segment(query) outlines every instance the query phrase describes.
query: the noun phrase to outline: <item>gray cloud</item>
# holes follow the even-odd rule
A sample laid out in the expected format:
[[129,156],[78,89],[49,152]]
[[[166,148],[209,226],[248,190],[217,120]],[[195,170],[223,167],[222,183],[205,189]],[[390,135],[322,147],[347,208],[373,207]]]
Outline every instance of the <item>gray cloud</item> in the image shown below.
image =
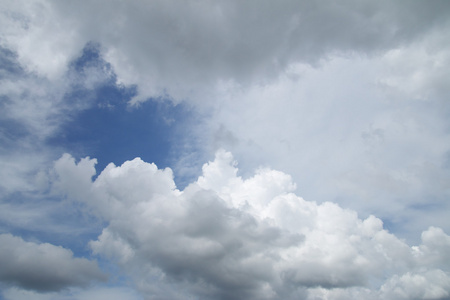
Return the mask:
[[[88,5],[75,2],[45,1],[34,1],[26,5],[8,6],[4,9],[5,22],[11,29],[4,33],[4,41],[12,50],[17,51],[22,62],[44,74],[54,76],[66,67],[67,62],[90,41],[102,43],[104,56],[114,67],[119,77],[128,84],[137,84],[141,93],[139,100],[167,93],[177,101],[185,99],[196,101],[208,99],[214,91],[208,88],[230,80],[243,85],[264,82],[269,79],[274,79],[292,63],[301,62],[314,63],[332,53],[358,52],[371,54],[397,47],[421,37],[447,20],[449,12],[447,1],[439,1],[426,4],[418,0],[405,3],[386,1],[348,1],[332,4],[322,1],[312,3],[301,1],[285,1],[279,4],[268,1],[247,2],[231,1],[208,1],[196,2],[154,1],[150,3],[141,1],[113,1],[106,8],[102,2],[91,1]],[[36,42],[46,33],[46,46]],[[58,60],[52,59],[51,54],[57,55]],[[58,27],[51,26],[57,21]]]
[[[241,171],[249,177],[243,180],[225,155],[206,165],[200,178],[184,191],[177,191],[171,172],[135,159],[119,167],[111,165],[92,183],[94,160],[86,159],[77,164],[67,155],[54,165],[60,181],[53,184],[54,191],[76,199],[85,199],[94,213],[110,223],[91,245],[94,251],[117,262],[133,279],[139,289],[149,295],[177,299],[189,294],[207,299],[228,298],[282,299],[297,298],[361,299],[448,298],[448,236],[434,227],[425,231],[420,242],[418,232],[433,225],[448,229],[449,133],[447,98],[450,58],[448,51],[449,5],[447,1],[345,1],[340,3],[291,1],[276,4],[268,1],[241,2],[111,1],[107,6],[97,0],[87,3],[37,0],[1,3],[1,61],[6,67],[1,73],[2,119],[17,125],[17,132],[0,132],[1,143],[17,150],[2,155],[2,187],[8,191],[32,190],[37,183],[24,177],[50,160],[47,150],[34,146],[54,132],[74,108],[61,101],[73,78],[66,77],[70,63],[90,41],[99,43],[102,56],[115,69],[120,83],[136,84],[139,92],[133,103],[157,96],[190,103],[205,116],[198,131],[186,127],[186,133],[207,155],[221,145],[233,150],[242,163]],[[382,223],[370,213],[388,220],[399,233],[420,245],[414,248],[383,229]],[[112,75],[99,66],[91,66],[84,84],[88,86]],[[201,155],[183,152],[179,169],[189,169]],[[253,169],[263,164],[291,173],[301,195],[318,203],[309,202],[291,193],[296,189],[290,176],[267,168]],[[11,139],[9,135],[26,133],[30,140]]]
[[86,286],[92,281],[102,281],[106,280],[106,275],[101,272],[98,267],[96,262],[90,261],[84,258],[74,258],[73,253],[69,250],[46,243],[39,244],[31,242],[26,242],[22,238],[13,236],[10,234],[0,234],[0,262],[2,267],[0,270],[0,280],[8,285],[14,285],[22,288],[40,291],[57,291],[67,288],[77,286]]
[[[447,285],[449,265],[445,262],[450,245],[450,237],[440,229],[432,227],[423,233],[421,245],[411,247],[384,229],[382,221],[374,216],[361,220],[355,212],[329,202],[320,204],[306,201],[291,192],[296,189],[289,175],[269,169],[261,169],[246,180],[236,175],[238,171],[230,153],[219,151],[215,160],[203,166],[203,176],[182,191],[176,190],[171,169],[162,170],[137,158],[117,167],[111,164],[92,182],[95,160],[83,159],[78,165],[70,155],[65,155],[55,163],[55,171],[59,179],[53,183],[59,191],[65,191],[68,197],[81,201],[109,223],[98,238],[90,243],[93,252],[117,262],[133,279],[136,285],[146,298],[187,299],[192,296],[202,299],[285,299],[306,298],[339,290],[355,295],[363,292],[370,297],[380,299],[391,299],[401,285],[406,287],[415,278],[423,277],[442,295],[450,291]],[[425,284],[413,292],[418,295],[430,295]]]
[[[41,81],[65,91],[64,81],[57,80],[67,71],[69,62],[91,41],[99,43],[103,57],[113,68],[121,83],[136,84],[139,94],[134,102],[144,101],[149,97],[164,97],[176,101],[189,101],[204,117],[199,128],[188,127],[185,133],[191,141],[180,147],[175,170],[177,174],[190,174],[219,146],[232,150],[242,163],[242,172],[249,172],[259,165],[268,165],[290,173],[302,189],[303,196],[320,201],[336,201],[368,215],[372,213],[391,221],[408,219],[417,213],[415,208],[427,206],[447,209],[445,198],[449,171],[443,167],[449,147],[447,140],[449,110],[446,99],[449,75],[448,34],[448,2],[396,1],[347,1],[331,4],[324,2],[285,1],[281,4],[267,1],[250,2],[230,1],[179,2],[167,1],[113,1],[106,7],[100,1],[88,3],[35,0],[22,3],[16,2],[2,7],[3,19],[2,46],[17,55],[17,67],[38,75]],[[58,99],[58,94],[46,94],[40,98],[36,84],[29,91],[32,101],[22,101],[7,111],[34,128],[40,134],[50,131],[59,122],[49,123],[49,119],[58,120],[63,111],[53,109],[54,103],[49,98]],[[447,218],[438,218],[436,223],[410,219],[415,232],[430,225],[448,226]],[[10,83],[2,88],[20,92],[28,82]],[[96,78],[97,70],[93,66],[90,78]],[[193,149],[205,155],[188,153],[186,149]],[[379,205],[381,199],[395,206]],[[24,164],[3,170],[19,170]],[[22,186],[23,181],[5,186]],[[7,157],[5,161],[19,161],[14,157]],[[409,238],[408,228],[401,228]]]

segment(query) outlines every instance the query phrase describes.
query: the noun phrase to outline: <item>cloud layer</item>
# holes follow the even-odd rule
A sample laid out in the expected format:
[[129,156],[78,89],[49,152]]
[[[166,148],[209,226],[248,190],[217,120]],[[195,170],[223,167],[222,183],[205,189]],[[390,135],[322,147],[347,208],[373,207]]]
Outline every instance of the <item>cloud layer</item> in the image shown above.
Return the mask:
[[[135,101],[166,94],[178,101],[188,98],[192,101],[205,100],[215,92],[208,89],[230,81],[245,85],[263,82],[283,71],[293,63],[301,62],[314,63],[330,54],[353,52],[365,53],[370,55],[414,41],[446,22],[449,13],[446,1],[436,1],[431,4],[418,1],[413,1],[407,4],[389,1],[348,1],[340,3],[285,1],[281,5],[268,1],[243,3],[239,1],[209,1],[180,3],[176,1],[113,1],[107,8],[101,3],[93,1],[86,5],[75,2],[65,2],[36,0],[8,5],[3,10],[5,27],[9,29],[2,34],[3,42],[16,51],[22,63],[38,73],[54,78],[64,71],[69,61],[75,57],[87,42],[94,41],[101,43],[106,58],[113,66],[122,82],[129,84],[137,84],[141,95]],[[47,42],[43,44],[38,42],[44,35]]]
[[68,196],[84,203],[108,223],[97,240],[91,242],[90,246],[95,254],[106,257],[116,262],[133,278],[139,290],[149,299],[155,297],[163,299],[188,299],[193,296],[202,299],[313,299],[318,295],[332,299],[356,293],[378,299],[447,299],[450,293],[449,261],[450,237],[439,228],[431,227],[422,233],[422,244],[411,247],[384,229],[382,221],[374,216],[361,220],[355,211],[344,209],[330,202],[319,204],[302,199],[293,193],[295,187],[289,175],[269,169],[260,169],[247,180],[237,175],[238,170],[231,154],[222,150],[217,153],[215,160],[203,165],[203,176],[182,191],[176,189],[171,169],[160,170],[153,164],[146,163],[137,158],[118,167],[111,164],[93,181],[95,160],[85,159],[77,164],[71,156],[65,155],[54,164],[59,179],[54,185],[61,191],[66,191]]

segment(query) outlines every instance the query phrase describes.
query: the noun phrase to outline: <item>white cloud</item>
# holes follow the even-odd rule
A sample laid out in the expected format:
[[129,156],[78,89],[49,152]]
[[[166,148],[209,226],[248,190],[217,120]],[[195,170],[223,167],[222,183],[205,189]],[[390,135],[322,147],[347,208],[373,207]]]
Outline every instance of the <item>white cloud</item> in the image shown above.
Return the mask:
[[4,2],[0,7],[2,23],[4,30],[1,35],[1,46],[8,48],[16,53],[21,64],[27,71],[52,80],[56,80],[66,72],[70,61],[76,57],[82,50],[86,42],[82,37],[78,37],[80,32],[73,29],[70,18],[66,18],[57,12],[49,1],[34,0],[32,1],[24,1]]
[[[366,215],[375,214],[396,224],[406,237],[410,238],[422,228],[431,225],[448,227],[448,218],[438,217],[433,220],[417,217],[417,207],[432,209],[434,215],[448,208],[445,199],[448,194],[449,168],[444,166],[448,160],[448,107],[446,99],[448,92],[448,11],[446,1],[400,3],[395,1],[351,1],[333,4],[286,1],[279,5],[266,0],[255,4],[232,1],[177,2],[173,1],[113,1],[107,7],[101,2],[84,3],[37,0],[2,4],[2,46],[14,52],[21,67],[37,76],[42,82],[65,89],[60,77],[68,70],[68,64],[88,42],[99,43],[103,58],[111,64],[120,82],[137,85],[139,95],[133,101],[137,103],[150,97],[186,101],[206,117],[200,129],[186,128],[189,140],[174,163],[177,175],[187,174],[220,146],[232,150],[242,163],[242,172],[250,172],[257,166],[264,165],[285,171],[293,176],[303,195],[320,201],[336,201]],[[63,111],[54,108],[60,94],[45,93],[36,99],[40,89],[35,83],[30,91],[32,101],[18,101],[8,112],[27,124],[33,124],[37,135],[52,131],[60,122],[46,122],[65,115]],[[21,91],[24,84],[5,84],[3,89]],[[23,187],[24,182],[11,179],[6,186]],[[86,78],[96,78],[101,66],[94,67]],[[7,168],[12,171],[21,169],[23,165]],[[3,161],[17,161],[17,157],[8,157]],[[192,154],[193,149],[204,154]]]
[[0,234],[0,260],[2,267],[0,271],[0,281],[6,284],[37,291],[57,291],[74,286],[86,286],[92,281],[102,281],[106,280],[106,275],[99,270],[97,263],[86,259],[73,257],[73,253],[69,250],[46,243],[39,244],[31,242],[26,242],[22,238],[13,236],[10,234]]
[[[6,48],[0,47],[0,60],[2,65],[0,87],[0,96],[2,100],[0,104],[0,122],[1,126],[0,133],[1,148],[0,155],[0,175],[2,179],[0,183],[0,193],[4,195],[19,191],[26,192],[45,189],[45,182],[40,181],[39,172],[47,169],[49,164],[60,154],[58,147],[48,147],[48,141],[60,132],[61,126],[72,120],[75,114],[90,107],[93,103],[90,92],[106,82],[114,79],[112,72],[108,65],[100,60],[95,63],[87,63],[75,70],[73,65],[67,65],[67,69],[56,78],[50,78],[27,69],[27,65],[21,64],[20,56]],[[83,96],[70,95],[78,89],[84,91]],[[81,56],[83,51],[79,50],[76,55]]]
[[[431,225],[445,227],[450,226],[447,217],[438,213],[448,210],[447,198],[450,175],[447,161],[450,148],[448,132],[448,109],[443,90],[436,88],[435,73],[446,73],[449,60],[433,70],[418,68],[422,74],[421,88],[413,86],[422,91],[432,91],[426,99],[412,97],[415,91],[399,91],[404,88],[400,85],[388,89],[379,82],[395,73],[386,71],[390,67],[395,68],[399,61],[392,65],[383,58],[333,57],[323,63],[320,68],[313,68],[303,65],[292,66],[291,70],[270,84],[258,85],[225,94],[212,115],[204,124],[203,131],[197,131],[209,149],[214,149],[219,146],[232,150],[243,165],[243,174],[263,164],[290,173],[296,182],[301,194],[318,202],[333,201],[358,211],[365,216],[372,214],[394,223],[403,236],[411,239],[418,231]],[[420,208],[431,212],[432,219],[417,213]],[[400,73],[404,81],[409,83],[410,72]],[[435,53],[428,53],[427,59],[433,60]],[[405,52],[414,51],[413,46]]]
[[413,273],[408,272],[400,276],[393,276],[386,284],[381,287],[382,294],[388,299],[447,299],[450,295],[450,277],[447,272],[437,269],[439,270],[430,270],[425,272]]
[[[85,159],[78,164],[67,154],[54,164],[60,180],[55,183],[71,197],[90,207],[109,224],[98,238],[89,244],[94,253],[108,258],[120,265],[134,281],[139,290],[148,298],[155,297],[178,299],[187,299],[191,296],[203,299],[287,299],[329,294],[329,299],[339,299],[345,295],[367,294],[371,298],[391,299],[393,293],[417,280],[425,282],[422,288],[418,287],[414,294],[440,298],[450,291],[446,277],[450,267],[446,263],[450,237],[440,229],[433,227],[423,233],[421,245],[412,247],[384,229],[381,220],[373,216],[363,220],[354,212],[329,202],[320,204],[305,200],[292,193],[295,186],[288,175],[268,169],[261,169],[253,176],[245,179],[237,175],[238,170],[231,154],[222,150],[217,153],[215,160],[203,166],[203,175],[183,191],[176,190],[171,169],[160,170],[153,164],[146,163],[137,158],[117,167],[111,164],[92,182],[91,177],[95,160]],[[65,180],[68,173],[72,180]]]
[[[111,165],[92,183],[94,160],[86,159],[77,164],[67,154],[54,165],[61,179],[52,190],[84,201],[109,223],[98,240],[91,243],[93,250],[122,264],[143,292],[179,299],[184,291],[203,297],[230,297],[223,291],[232,286],[241,297],[312,297],[336,299],[346,298],[444,297],[448,291],[447,235],[436,227],[450,228],[448,213],[450,144],[447,99],[449,83],[448,2],[352,1],[333,3],[287,1],[282,3],[227,1],[182,2],[176,1],[145,1],[77,2],[35,0],[0,3],[1,49],[0,93],[2,97],[0,121],[17,131],[1,130],[0,195],[21,191],[45,190],[48,185],[43,175],[33,176],[56,156],[44,143],[74,113],[89,105],[87,98],[75,105],[63,99],[74,83],[90,89],[115,75],[103,65],[91,66],[80,73],[70,72],[70,64],[89,42],[99,43],[103,58],[112,65],[120,83],[136,84],[139,94],[132,102],[137,103],[151,97],[186,101],[204,117],[197,128],[185,128],[190,142],[184,143],[175,174],[192,174],[191,169],[220,146],[232,150],[241,162],[241,178],[228,152],[219,153],[216,160],[204,166],[201,178],[184,191],[176,190],[171,169],[163,170],[137,159],[118,167]],[[370,214],[378,215],[411,243],[425,227],[420,246],[412,247],[383,229],[382,222]],[[318,202],[309,202],[295,195],[294,191]],[[238,273],[249,280],[227,276]],[[205,265],[204,260],[218,263]],[[417,289],[409,289],[417,281]],[[203,154],[193,154],[191,148]]]

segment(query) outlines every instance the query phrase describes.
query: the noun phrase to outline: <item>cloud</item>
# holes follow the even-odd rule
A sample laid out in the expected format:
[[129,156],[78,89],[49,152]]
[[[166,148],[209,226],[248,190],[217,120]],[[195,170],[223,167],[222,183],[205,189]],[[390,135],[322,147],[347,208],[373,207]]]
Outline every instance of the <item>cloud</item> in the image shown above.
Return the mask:
[[[445,298],[448,291],[448,237],[438,226],[448,230],[449,160],[448,112],[449,63],[448,2],[347,1],[338,3],[286,1],[276,5],[271,2],[212,1],[194,2],[158,1],[111,1],[107,7],[99,1],[77,2],[35,0],[0,3],[0,37],[0,86],[1,196],[46,191],[51,183],[52,193],[78,200],[109,224],[91,245],[93,252],[117,262],[145,294],[178,299],[187,294],[205,298],[323,298],[338,299]],[[87,158],[76,163],[74,158],[66,154],[53,166],[59,182],[41,172],[62,151],[46,144],[69,118],[91,105],[97,86],[136,85],[137,95],[129,104],[155,99],[189,103],[202,119],[186,127],[184,138],[173,142],[177,151],[174,173],[191,175],[220,146],[232,150],[241,163],[238,171],[230,153],[219,152],[215,160],[205,165],[199,178],[183,191],[177,190],[171,169],[162,170],[137,158],[120,166],[110,165],[93,181],[95,160]],[[15,215],[35,221],[52,209],[29,213],[20,209],[31,206],[2,201],[1,206],[13,213],[1,218],[17,226],[27,222],[12,219]],[[99,59],[83,65],[79,59],[94,47]],[[382,220],[395,232],[395,236],[384,229]],[[294,193],[318,202],[306,201]]]
[[22,288],[43,292],[48,291],[56,291],[75,286],[86,286],[92,281],[102,281],[106,280],[106,275],[102,273],[98,267],[96,262],[90,261],[84,258],[74,258],[73,253],[69,250],[46,243],[39,244],[32,242],[26,242],[22,238],[14,236],[10,234],[0,234],[0,260],[2,267],[0,271],[0,280],[4,283]]
[[446,262],[450,238],[441,229],[432,227],[422,234],[422,244],[412,247],[384,229],[382,221],[373,216],[361,220],[356,212],[329,202],[321,203],[307,201],[292,193],[296,188],[289,175],[269,169],[259,169],[253,176],[244,179],[238,175],[238,170],[231,154],[222,150],[217,152],[215,160],[203,165],[203,176],[181,191],[176,188],[171,170],[158,168],[137,158],[120,166],[108,165],[96,179],[92,181],[95,160],[85,159],[77,164],[71,156],[65,154],[54,166],[59,178],[54,184],[71,198],[82,202],[108,223],[98,239],[90,242],[90,246],[95,254],[115,261],[134,281],[137,287],[147,298],[158,297],[164,299],[186,299],[191,296],[203,299],[283,299],[306,298],[315,295],[330,295],[329,299],[339,299],[340,295],[355,295],[363,293],[379,299],[392,299],[392,295],[416,280],[422,280],[424,289],[418,286],[416,294],[441,298],[450,291],[447,285],[449,266]]
[[5,300],[24,300],[28,299],[45,300],[78,300],[89,299],[96,300],[109,299],[113,300],[128,299],[132,300],[143,299],[136,292],[126,287],[91,287],[86,289],[74,288],[68,289],[57,293],[51,292],[43,293],[15,288],[4,289],[3,294]]
[[426,272],[416,273],[407,273],[401,276],[395,276],[388,281],[381,289],[382,293],[386,295],[388,299],[447,299],[450,295],[449,288],[450,290],[450,279],[449,274],[440,270],[431,270]]
[[[372,214],[389,221],[409,239],[423,228],[433,225],[448,228],[448,218],[438,212],[447,210],[448,181],[450,174],[446,162],[450,147],[448,136],[448,109],[444,88],[438,88],[437,76],[443,81],[450,62],[446,53],[434,52],[434,43],[429,41],[398,50],[401,57],[391,60],[392,52],[380,57],[331,57],[318,68],[302,64],[295,65],[275,81],[245,89],[231,89],[226,92],[209,119],[204,120],[202,130],[197,132],[205,146],[210,151],[219,147],[230,149],[242,163],[241,171],[250,175],[253,169],[262,165],[281,170],[290,174],[295,181],[302,196],[321,202],[332,201],[353,209],[365,216]],[[408,62],[408,55],[414,56],[418,54],[417,63],[408,70],[401,70]],[[432,219],[425,218],[418,210],[431,210]],[[434,61],[434,68],[418,64],[427,61]]]
[[[288,1],[275,5],[267,0],[256,4],[237,1],[212,1],[179,3],[172,1],[114,1],[107,7],[96,1],[87,3],[36,0],[3,4],[2,47],[15,58],[14,70],[28,73],[27,82],[5,84],[4,90],[21,91],[25,88],[29,94],[11,109],[5,110],[20,126],[33,124],[37,136],[47,136],[65,120],[67,106],[54,110],[55,104],[68,89],[65,76],[71,63],[88,43],[98,45],[99,53],[105,64],[89,66],[84,82],[87,86],[114,76],[114,84],[136,85],[138,94],[131,102],[135,104],[150,99],[169,99],[174,102],[187,101],[201,117],[198,125],[186,126],[186,142],[174,142],[174,172],[178,175],[198,174],[200,164],[219,147],[230,149],[241,162],[241,170],[250,174],[255,167],[265,165],[291,174],[304,195],[320,202],[334,201],[368,216],[374,214],[392,223],[409,239],[423,228],[431,225],[445,227],[450,226],[445,215],[428,219],[418,217],[418,208],[432,209],[434,216],[447,209],[449,169],[445,167],[450,149],[448,142],[448,107],[446,99],[448,92],[448,5],[446,1],[400,3],[389,1],[349,1],[337,4]],[[27,151],[28,164],[18,164],[19,158],[10,154],[4,160],[14,165],[2,169],[17,176],[6,176],[10,189],[33,184],[19,179],[32,161],[50,161]],[[46,92],[45,86],[58,87],[56,92]]]
[[[294,62],[314,63],[331,53],[359,51],[371,54],[381,50],[394,48],[420,37],[445,21],[449,13],[443,0],[426,5],[417,1],[406,4],[386,1],[372,2],[349,1],[337,4],[286,1],[281,5],[266,1],[257,4],[232,1],[179,3],[174,1],[130,2],[114,1],[107,7],[94,1],[85,6],[75,2],[44,1],[38,0],[8,6],[3,9],[4,22],[8,29],[3,35],[4,43],[18,53],[21,62],[39,73],[55,79],[66,67],[68,62],[90,41],[101,43],[105,57],[113,66],[121,81],[127,84],[137,84],[140,94],[136,101],[167,94],[177,101],[188,99],[195,101],[208,99],[215,92],[207,87],[216,87],[225,82],[232,81],[243,85],[263,82],[267,79],[274,78]],[[38,42],[45,34],[46,44]]]
[[2,144],[0,155],[1,159],[0,175],[3,179],[0,184],[0,193],[7,195],[17,191],[26,192],[45,189],[45,183],[40,180],[39,172],[45,170],[48,164],[61,154],[58,146],[53,145],[49,146],[49,141],[61,132],[63,125],[68,123],[78,113],[92,106],[95,99],[95,90],[99,87],[114,83],[115,79],[114,75],[107,63],[95,56],[96,48],[94,44],[88,44],[82,51],[77,52],[78,58],[68,62],[67,69],[56,78],[51,78],[28,69],[20,60],[20,56],[7,48],[0,46],[0,59],[2,66],[0,88],[0,96],[2,100],[0,104],[0,140]]

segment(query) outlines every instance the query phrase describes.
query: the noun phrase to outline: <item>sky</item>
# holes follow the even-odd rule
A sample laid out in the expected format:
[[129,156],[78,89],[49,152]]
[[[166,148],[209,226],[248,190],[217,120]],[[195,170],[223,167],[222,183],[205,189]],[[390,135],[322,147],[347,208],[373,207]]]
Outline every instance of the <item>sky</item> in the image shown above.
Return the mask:
[[205,0],[101,1],[1,0],[0,11],[0,300],[154,299],[249,300],[450,299],[450,102],[450,1],[382,1],[351,0],[333,1]]

